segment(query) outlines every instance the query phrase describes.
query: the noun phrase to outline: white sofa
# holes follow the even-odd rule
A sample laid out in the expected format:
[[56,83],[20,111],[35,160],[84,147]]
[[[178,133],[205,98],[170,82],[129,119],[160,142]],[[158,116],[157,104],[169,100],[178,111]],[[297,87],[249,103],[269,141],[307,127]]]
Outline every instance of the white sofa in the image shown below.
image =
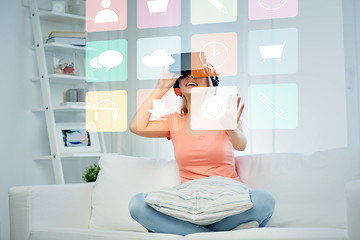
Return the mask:
[[276,204],[272,219],[266,227],[224,232],[198,233],[185,236],[171,234],[149,233],[129,216],[128,203],[133,195],[139,192],[147,192],[164,187],[172,186],[180,182],[175,161],[115,155],[106,155],[100,159],[101,170],[96,183],[14,187],[9,190],[11,236],[11,240],[66,240],[100,239],[104,240],[127,239],[207,239],[231,239],[254,240],[266,239],[317,240],[360,240],[360,234],[360,166],[360,147],[351,147],[318,152],[308,156],[295,153],[283,153],[250,155],[236,158],[237,170],[242,180],[254,189],[265,189],[275,196]]

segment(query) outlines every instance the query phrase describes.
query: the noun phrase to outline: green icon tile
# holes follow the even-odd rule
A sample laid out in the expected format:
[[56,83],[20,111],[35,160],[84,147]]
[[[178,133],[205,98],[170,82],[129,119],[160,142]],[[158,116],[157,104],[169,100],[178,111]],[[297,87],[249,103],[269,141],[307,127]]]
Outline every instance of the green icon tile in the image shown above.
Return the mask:
[[191,0],[191,24],[205,24],[214,23],[233,22],[237,20],[237,0]]
[[86,80],[89,82],[102,82],[121,81],[125,81],[127,78],[127,40],[108,40],[106,41],[98,41],[88,42],[86,46]]
[[248,125],[249,129],[294,129],[298,127],[298,89],[297,84],[267,84],[265,85],[251,85],[248,90],[249,104],[249,120]]

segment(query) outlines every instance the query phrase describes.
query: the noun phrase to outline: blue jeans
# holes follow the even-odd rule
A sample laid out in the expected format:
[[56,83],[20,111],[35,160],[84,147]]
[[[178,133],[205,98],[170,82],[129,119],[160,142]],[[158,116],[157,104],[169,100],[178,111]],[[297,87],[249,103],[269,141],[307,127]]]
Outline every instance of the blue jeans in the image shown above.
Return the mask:
[[257,221],[260,227],[266,226],[274,211],[275,201],[271,194],[264,190],[250,190],[250,198],[254,207],[239,214],[233,215],[212,224],[205,226],[195,224],[175,218],[157,211],[151,207],[147,205],[144,201],[147,195],[146,193],[138,193],[130,200],[129,209],[131,217],[147,229],[153,232],[160,233],[168,233],[182,235],[201,232],[225,231],[229,231],[235,228],[240,224],[252,221]]

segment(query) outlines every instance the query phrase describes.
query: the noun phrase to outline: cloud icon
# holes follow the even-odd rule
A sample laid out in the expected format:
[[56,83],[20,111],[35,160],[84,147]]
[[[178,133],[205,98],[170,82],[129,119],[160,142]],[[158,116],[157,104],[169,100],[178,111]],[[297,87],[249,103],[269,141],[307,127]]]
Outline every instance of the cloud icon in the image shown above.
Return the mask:
[[97,57],[92,58],[89,63],[92,68],[95,68],[101,71],[100,68],[102,67],[106,67],[106,71],[105,72],[109,71],[110,69],[119,65],[123,62],[123,56],[120,52],[113,50],[108,50],[103,52]]
[[165,50],[161,49],[156,49],[158,50],[153,51],[150,57],[149,55],[143,57],[142,61],[144,65],[151,67],[159,67],[168,66],[174,63],[175,61],[175,59],[168,55],[168,54]]

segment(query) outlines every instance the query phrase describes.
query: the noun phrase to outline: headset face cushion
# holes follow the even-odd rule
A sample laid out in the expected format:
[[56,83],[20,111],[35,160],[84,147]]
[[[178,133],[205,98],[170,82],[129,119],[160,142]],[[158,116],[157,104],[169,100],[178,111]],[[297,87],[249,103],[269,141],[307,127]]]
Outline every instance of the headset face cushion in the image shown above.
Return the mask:
[[218,76],[211,76],[210,79],[212,80],[213,86],[216,86],[216,88],[219,84],[219,80]]
[[[213,86],[215,86],[215,87],[219,85],[219,79],[216,75],[215,77],[211,76],[210,78],[212,82]],[[178,78],[175,83],[174,82],[173,88],[180,88],[180,79],[182,78]]]
[[[182,95],[180,89],[180,81],[181,77],[177,79],[173,86],[174,91],[176,96],[180,96],[181,97]],[[214,87],[217,87],[219,84],[219,78],[216,76],[211,76],[210,78]]]
[[178,78],[175,83],[174,82],[173,88],[180,88],[180,78]]

